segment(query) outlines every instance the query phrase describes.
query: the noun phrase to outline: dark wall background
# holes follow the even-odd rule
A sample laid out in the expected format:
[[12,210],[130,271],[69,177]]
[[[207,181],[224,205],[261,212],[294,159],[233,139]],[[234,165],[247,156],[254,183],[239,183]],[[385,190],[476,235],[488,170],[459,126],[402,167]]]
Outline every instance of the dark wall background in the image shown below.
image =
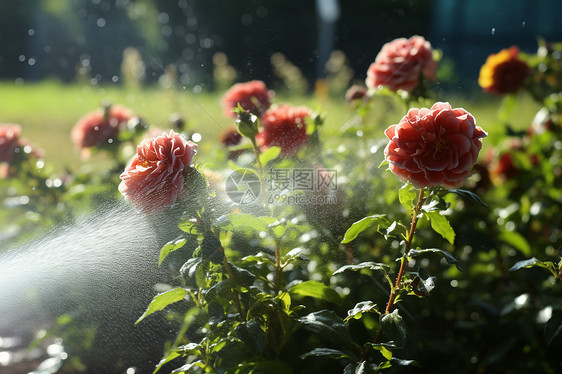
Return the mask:
[[[75,80],[80,66],[98,81],[110,81],[113,76],[119,76],[123,49],[130,46],[138,47],[147,65],[147,81],[155,81],[163,72],[163,68],[172,62],[176,65],[183,84],[203,84],[212,90],[212,55],[218,51],[224,52],[238,72],[238,80],[259,79],[269,81],[273,79],[269,57],[275,52],[282,52],[293,63],[299,67],[311,83],[323,73],[319,68],[319,20],[315,0],[253,0],[231,1],[209,0],[27,0],[11,1],[1,0],[0,5],[0,79],[9,80],[19,78],[30,81],[53,77],[68,82]],[[339,0],[340,16],[333,30],[333,48],[343,50],[347,56],[357,79],[363,79],[368,66],[374,59],[382,44],[399,36],[423,35],[444,52],[448,65],[457,74],[448,82],[458,89],[474,85],[480,68],[487,55],[514,44],[529,52],[536,50],[536,38],[541,35],[548,40],[562,40],[562,7],[558,0],[512,0],[508,1],[454,0]]]

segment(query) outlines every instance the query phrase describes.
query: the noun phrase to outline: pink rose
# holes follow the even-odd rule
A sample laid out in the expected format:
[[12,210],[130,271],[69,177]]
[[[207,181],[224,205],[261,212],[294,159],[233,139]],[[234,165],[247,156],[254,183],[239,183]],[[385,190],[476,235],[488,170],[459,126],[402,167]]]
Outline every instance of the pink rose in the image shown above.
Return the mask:
[[140,210],[146,212],[154,212],[161,211],[164,207],[169,206],[185,193],[184,182],[184,170],[191,165],[193,156],[197,153],[197,145],[191,141],[187,141],[180,135],[171,130],[168,134],[164,133],[160,136],[144,140],[137,146],[137,153],[132,159],[120,177],[122,181],[119,186],[119,191],[124,195],[125,199],[131,202]]
[[108,107],[104,110],[100,109],[89,113],[80,118],[72,130],[71,135],[71,139],[78,149],[83,149],[101,145],[105,142],[116,137],[121,129],[125,126],[128,121],[134,117],[133,113],[128,109],[122,106],[117,105]]
[[424,108],[412,108],[401,120],[399,124],[390,126],[384,133],[390,140],[385,149],[385,157],[390,165],[390,170],[404,182],[409,181],[418,188],[440,186],[450,189],[458,188],[469,175],[472,167],[476,161],[482,145],[482,138],[488,135],[480,127],[476,126],[474,117],[464,109],[460,108],[452,109],[449,103],[437,102],[430,109]]
[[268,90],[264,82],[257,80],[235,84],[228,90],[224,94],[221,102],[224,114],[229,117],[237,117],[237,114],[232,111],[233,109],[237,108],[239,103],[245,111],[246,110],[259,117],[271,106],[270,99],[273,95],[272,91]]
[[19,137],[21,132],[21,128],[19,125],[9,124],[4,125],[0,125],[0,162],[10,162],[16,149],[19,145],[20,141]]
[[366,82],[367,87],[371,89],[375,89],[380,85],[389,87],[392,91],[403,90],[412,92],[419,82],[420,74],[426,79],[431,80],[436,80],[435,73],[437,67],[437,63],[433,58],[432,48],[429,42],[420,36],[413,36],[409,39],[403,38],[396,39],[384,45],[373,63],[368,67]]
[[297,107],[286,104],[271,108],[263,115],[262,122],[263,129],[256,137],[257,143],[264,149],[274,146],[279,146],[281,149],[281,154],[285,156],[295,154],[308,140],[305,119],[313,114],[312,110],[303,106]]

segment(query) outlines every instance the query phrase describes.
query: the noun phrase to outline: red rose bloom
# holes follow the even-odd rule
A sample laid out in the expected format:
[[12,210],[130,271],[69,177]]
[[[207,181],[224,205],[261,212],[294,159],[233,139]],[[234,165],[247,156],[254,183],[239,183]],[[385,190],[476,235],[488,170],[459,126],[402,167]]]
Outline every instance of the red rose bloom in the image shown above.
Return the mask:
[[258,80],[254,80],[244,83],[239,83],[235,84],[228,90],[224,94],[221,102],[224,114],[229,117],[237,117],[237,114],[231,110],[236,109],[239,103],[245,111],[246,110],[259,117],[271,106],[270,99],[273,95],[272,91],[268,90],[264,82]]
[[485,63],[481,68],[479,76],[478,82],[484,91],[500,95],[517,92],[523,85],[526,77],[530,69],[527,63],[518,58],[519,49],[515,46],[505,49],[496,54],[493,54],[488,57]]
[[409,181],[418,188],[440,186],[450,189],[460,187],[465,179],[470,175],[470,170],[476,161],[482,145],[482,138],[487,135],[480,127],[476,126],[474,117],[464,109],[460,108],[452,109],[449,103],[437,102],[430,109],[424,108],[412,108],[401,120],[399,124],[390,126],[384,133],[390,140],[385,149],[385,157],[390,165],[390,170],[404,182]]
[[0,125],[0,162],[10,162],[16,149],[19,145],[19,137],[21,132],[21,128],[19,125],[9,124],[4,125]]
[[160,136],[144,140],[137,146],[137,153],[132,159],[120,177],[122,181],[119,186],[119,191],[124,195],[125,199],[131,202],[140,210],[146,212],[154,212],[161,211],[164,207],[169,206],[185,193],[184,184],[184,170],[191,165],[192,159],[197,152],[197,145],[191,141],[187,141],[180,135],[171,130],[168,134],[164,133]]
[[420,36],[413,36],[409,39],[403,38],[396,39],[384,45],[373,63],[368,67],[366,82],[367,87],[371,89],[375,89],[380,85],[389,87],[392,91],[403,90],[412,92],[417,85],[421,74],[427,79],[432,80],[436,80],[435,73],[437,67],[437,63],[433,58],[432,48],[429,42]]
[[279,146],[281,149],[281,154],[285,156],[294,154],[297,151],[308,141],[305,119],[314,113],[309,108],[303,107],[296,107],[285,104],[270,109],[263,115],[262,122],[263,129],[256,137],[258,144],[264,149],[274,146]]
[[106,108],[104,110],[100,109],[87,114],[80,118],[72,130],[71,135],[71,139],[78,149],[83,149],[101,145],[105,142],[116,137],[119,132],[133,116],[133,113],[128,109],[119,105]]

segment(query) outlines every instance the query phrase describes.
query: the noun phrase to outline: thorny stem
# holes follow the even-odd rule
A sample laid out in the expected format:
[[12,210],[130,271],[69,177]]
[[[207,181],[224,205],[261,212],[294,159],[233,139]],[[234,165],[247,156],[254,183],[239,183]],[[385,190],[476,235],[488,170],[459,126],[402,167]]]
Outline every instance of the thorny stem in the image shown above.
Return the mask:
[[[420,188],[417,205],[414,209],[413,214],[410,230],[409,231],[407,240],[405,244],[404,253],[401,259],[401,263],[399,271],[396,280],[395,286],[391,290],[389,298],[384,315],[391,313],[394,307],[395,300],[399,292],[401,280],[404,274],[406,266],[406,260],[409,253],[417,224],[418,220],[418,215],[423,203],[424,195],[423,197],[424,192],[423,188]],[[379,329],[375,338],[375,343],[378,343],[381,337],[382,331],[382,325]]]

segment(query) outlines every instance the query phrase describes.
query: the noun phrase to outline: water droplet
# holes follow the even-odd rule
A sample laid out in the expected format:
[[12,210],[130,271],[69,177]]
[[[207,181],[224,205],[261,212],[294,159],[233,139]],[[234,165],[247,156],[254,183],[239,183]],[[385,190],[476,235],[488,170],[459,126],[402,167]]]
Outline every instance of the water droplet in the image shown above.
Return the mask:
[[494,35],[495,35],[495,33],[496,29],[494,28],[491,29],[491,34]]
[[40,169],[44,167],[44,161],[40,160],[36,162],[37,169],[38,168]]
[[191,137],[192,141],[196,142],[197,144],[197,142],[201,141],[202,137],[201,134],[197,133],[194,133]]
[[28,35],[31,36],[33,36],[35,34],[35,30],[31,28],[28,30]]
[[106,25],[106,21],[105,19],[100,17],[100,18],[97,19],[96,24],[97,26],[101,28],[105,26]]
[[526,23],[524,20],[522,23],[522,27],[525,27]]
[[36,61],[36,59],[35,58],[31,58],[28,60],[28,64],[31,66],[35,65]]
[[19,56],[18,59],[20,62],[24,62],[26,58],[25,55],[24,56],[23,54]]
[[116,75],[114,75],[115,76],[112,76],[111,80],[113,81],[111,82],[117,83],[119,79],[120,78]]

